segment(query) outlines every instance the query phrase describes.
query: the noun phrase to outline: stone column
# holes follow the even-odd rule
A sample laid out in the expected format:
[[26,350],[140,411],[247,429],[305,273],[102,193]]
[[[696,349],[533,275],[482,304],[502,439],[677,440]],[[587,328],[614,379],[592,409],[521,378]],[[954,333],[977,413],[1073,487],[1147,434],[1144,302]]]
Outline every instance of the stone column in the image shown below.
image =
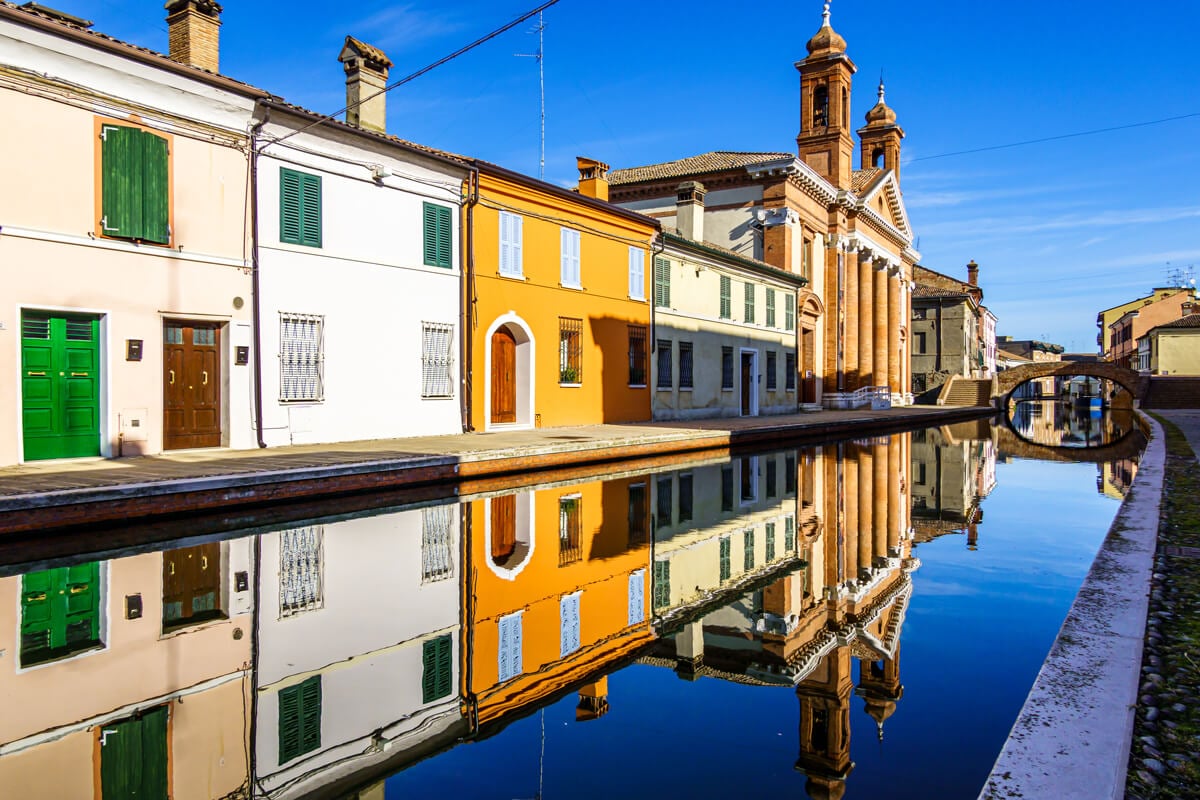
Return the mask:
[[881,260],[875,262],[873,311],[874,369],[871,385],[878,386],[889,386],[888,371],[889,360],[888,349],[889,332],[888,327],[889,316],[888,303],[888,262]]
[[898,557],[901,533],[904,516],[900,487],[903,476],[908,473],[908,469],[903,469],[902,460],[904,445],[904,434],[891,437],[887,450],[888,466],[887,474],[888,484],[888,508],[887,553],[889,557]]
[[871,385],[874,370],[873,313],[874,300],[873,281],[874,264],[870,254],[860,252],[858,264],[859,280],[859,301],[857,309],[858,319],[858,379],[851,388],[856,389]]
[[821,547],[823,557],[818,566],[822,570],[823,585],[827,591],[829,587],[838,585],[842,579],[841,573],[840,552],[841,542],[844,535],[845,513],[844,495],[845,487],[845,472],[840,453],[844,445],[833,445],[822,452],[821,462],[825,478],[826,490],[822,498],[824,525],[817,544]]
[[872,565],[879,565],[888,555],[887,548],[889,516],[889,474],[890,468],[888,444],[877,444],[872,446],[872,455],[874,472],[873,489],[874,514],[873,525]]
[[842,333],[844,338],[843,353],[843,365],[844,375],[842,391],[851,392],[858,387],[859,351],[859,339],[856,321],[859,310],[859,272],[854,250],[849,250],[844,255],[843,279],[845,284]]
[[872,559],[874,516],[873,496],[874,492],[874,480],[873,459],[870,449],[866,446],[857,446],[858,480],[859,490],[857,499],[859,524],[856,530],[857,542],[857,569],[853,576],[861,579],[868,573],[872,565]]
[[839,575],[839,583],[857,578],[857,535],[859,528],[859,466],[855,456],[855,446],[846,444],[841,459],[844,477],[844,487],[843,498],[845,513],[845,524],[842,535],[839,539],[839,553],[842,568]]
[[887,319],[888,385],[895,404],[903,403],[903,389],[900,359],[900,329],[902,325],[900,290],[900,266],[889,270],[889,278],[887,282]]

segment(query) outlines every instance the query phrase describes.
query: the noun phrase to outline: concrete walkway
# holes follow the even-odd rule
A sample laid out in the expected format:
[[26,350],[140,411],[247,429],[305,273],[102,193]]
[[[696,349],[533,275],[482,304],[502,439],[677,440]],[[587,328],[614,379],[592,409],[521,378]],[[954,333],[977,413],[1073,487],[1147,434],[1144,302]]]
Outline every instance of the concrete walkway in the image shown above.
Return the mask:
[[340,493],[386,489],[671,454],[876,435],[994,414],[984,407],[912,406],[885,410],[826,411],[783,416],[535,429],[281,447],[258,450],[194,450],[145,457],[38,462],[0,469],[0,533],[27,532],[95,523],[328,496]]
[[1168,420],[1180,428],[1200,463],[1200,410],[1153,410],[1154,413]]
[[[1141,415],[1152,431],[1133,484],[1079,592],[984,787],[979,800],[1010,798],[1054,798],[1058,800],[1106,800],[1124,797],[1148,609],[1148,595],[1157,540],[1166,454],[1163,430],[1156,421]],[[1192,432],[1200,438],[1200,413],[1192,412],[1197,420]]]

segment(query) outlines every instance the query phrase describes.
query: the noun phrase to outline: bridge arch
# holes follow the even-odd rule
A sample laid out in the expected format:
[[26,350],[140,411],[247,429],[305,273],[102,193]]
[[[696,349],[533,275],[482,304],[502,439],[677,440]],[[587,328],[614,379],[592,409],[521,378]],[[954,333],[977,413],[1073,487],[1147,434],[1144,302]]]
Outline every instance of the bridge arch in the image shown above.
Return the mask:
[[1084,362],[1057,361],[1028,364],[1002,371],[997,374],[997,396],[1007,402],[1015,388],[1029,381],[1049,377],[1089,376],[1106,379],[1121,386],[1137,400],[1144,399],[1149,383],[1149,378],[1134,371],[1109,362]]

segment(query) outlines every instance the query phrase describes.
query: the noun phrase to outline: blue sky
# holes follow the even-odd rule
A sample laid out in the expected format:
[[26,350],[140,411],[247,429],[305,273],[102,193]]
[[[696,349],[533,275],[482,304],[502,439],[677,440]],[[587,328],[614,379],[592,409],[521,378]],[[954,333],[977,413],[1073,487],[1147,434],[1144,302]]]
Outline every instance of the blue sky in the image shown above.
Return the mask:
[[[976,154],[937,157],[952,152],[1200,113],[1194,34],[1200,27],[1200,3],[1184,0],[1149,3],[1067,0],[1041,3],[905,2],[882,0],[833,0],[832,19],[858,69],[852,103],[856,128],[873,102],[882,69],[889,101],[906,132],[901,184],[926,267],[964,278],[967,260],[979,261],[986,304],[999,316],[999,333],[1058,342],[1074,352],[1095,350],[1095,313],[1164,285],[1168,268],[1200,267],[1200,117]],[[794,151],[798,122],[798,80],[793,65],[820,24],[820,1],[784,3],[656,2],[563,0],[546,12],[547,180],[573,186],[576,154],[596,157],[617,168],[665,161],[716,149]],[[536,0],[365,2],[332,4],[297,0],[286,4],[225,0],[221,70],[315,110],[332,111],[344,106],[344,80],[336,56],[347,33],[383,48],[394,62],[392,80],[415,71],[536,6]],[[389,94],[389,130],[399,136],[538,175],[538,68],[533,59],[514,57],[537,47],[528,23]],[[162,3],[155,0],[55,0],[48,4],[96,21],[97,30],[155,49],[167,48]]]

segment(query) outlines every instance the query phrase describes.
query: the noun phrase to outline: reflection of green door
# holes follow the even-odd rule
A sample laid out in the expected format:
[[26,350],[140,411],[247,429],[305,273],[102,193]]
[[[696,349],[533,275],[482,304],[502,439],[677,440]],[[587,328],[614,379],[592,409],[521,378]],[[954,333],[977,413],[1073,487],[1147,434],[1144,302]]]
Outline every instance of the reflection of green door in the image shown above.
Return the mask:
[[101,800],[165,800],[168,796],[167,763],[167,706],[161,706],[142,713],[135,717],[102,726],[101,732]]
[[99,325],[97,317],[58,316],[42,312],[25,312],[22,316],[22,362],[21,366],[24,460],[93,456],[99,455]]

